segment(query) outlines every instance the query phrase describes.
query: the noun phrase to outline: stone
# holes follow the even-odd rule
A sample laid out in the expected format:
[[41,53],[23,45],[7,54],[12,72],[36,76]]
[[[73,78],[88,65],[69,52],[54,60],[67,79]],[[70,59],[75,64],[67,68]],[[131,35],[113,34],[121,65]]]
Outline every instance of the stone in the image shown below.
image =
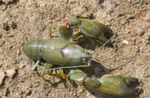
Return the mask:
[[4,40],[0,40],[0,47],[2,47],[5,43],[5,41]]
[[129,45],[129,41],[125,40],[122,40],[122,43],[126,45]]
[[13,78],[14,76],[17,72],[18,71],[14,68],[12,69],[10,69],[6,70],[6,76],[10,78]]
[[0,70],[0,86],[2,86],[4,81],[5,77],[6,76],[4,71]]

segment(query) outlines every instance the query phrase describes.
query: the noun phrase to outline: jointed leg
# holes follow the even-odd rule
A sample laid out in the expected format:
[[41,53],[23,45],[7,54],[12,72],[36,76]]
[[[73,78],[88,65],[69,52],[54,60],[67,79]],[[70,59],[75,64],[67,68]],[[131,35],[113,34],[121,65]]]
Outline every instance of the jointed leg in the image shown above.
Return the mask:
[[38,65],[40,61],[39,59],[38,61],[34,62],[36,61],[33,61],[31,66],[31,70],[35,70]]

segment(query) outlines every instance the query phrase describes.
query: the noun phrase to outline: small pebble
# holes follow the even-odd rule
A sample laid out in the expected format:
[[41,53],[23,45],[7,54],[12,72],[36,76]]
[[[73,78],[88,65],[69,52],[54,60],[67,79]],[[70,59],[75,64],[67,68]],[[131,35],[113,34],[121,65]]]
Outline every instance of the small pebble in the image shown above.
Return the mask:
[[6,76],[11,78],[15,77],[14,76],[17,72],[15,68],[11,69],[6,70]]
[[129,42],[126,40],[122,40],[122,43],[126,45],[129,45]]
[[2,33],[0,33],[0,39],[2,37]]
[[9,25],[7,23],[3,23],[3,28],[5,31],[9,31],[10,29]]
[[59,78],[54,78],[55,83],[60,82],[62,80]]
[[6,35],[9,37],[14,37],[15,35],[14,31],[13,33],[10,33]]
[[127,15],[127,19],[135,19],[135,16],[131,15]]
[[8,98],[10,97],[4,96],[0,97],[3,98]]
[[147,13],[144,18],[145,21],[150,21],[150,13]]
[[3,41],[2,39],[0,42],[0,47],[4,45],[5,43],[4,39]]
[[139,36],[143,36],[145,33],[146,32],[142,29],[139,29],[137,32]]
[[0,0],[0,3],[4,5],[1,5],[0,7],[0,11],[4,11],[7,7],[7,6],[3,4],[2,0]]
[[2,86],[4,81],[5,76],[6,76],[4,71],[0,70],[0,86]]
[[25,64],[20,64],[19,67],[21,69],[25,67]]
[[9,20],[6,19],[6,22],[3,23],[3,29],[6,31],[8,31],[12,29],[16,29],[17,28],[17,24],[13,21]]
[[84,88],[80,86],[78,90],[78,95],[80,93],[81,95],[84,91]]
[[150,33],[148,36],[148,33],[146,37],[145,35],[145,39],[149,41],[150,41]]

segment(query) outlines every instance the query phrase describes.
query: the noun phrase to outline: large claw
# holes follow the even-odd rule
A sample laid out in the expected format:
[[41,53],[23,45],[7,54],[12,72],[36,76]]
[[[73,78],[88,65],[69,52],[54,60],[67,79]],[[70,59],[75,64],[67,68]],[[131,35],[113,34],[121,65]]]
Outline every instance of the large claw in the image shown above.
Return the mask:
[[131,85],[135,84],[133,85],[138,84],[138,80],[136,78],[128,77],[123,77],[119,75],[114,75],[109,74],[102,76],[100,80],[101,85],[95,90],[108,94],[113,95],[123,96],[126,95],[136,95],[138,93],[138,89],[134,88],[135,87]]
[[80,24],[80,29],[83,34],[87,36],[92,38],[97,39],[104,43],[108,41],[113,35],[112,31],[109,29],[111,28],[109,28],[105,25],[101,23],[100,23],[97,21],[87,19],[83,19],[82,22],[81,26]]
[[139,83],[137,82],[139,81],[135,78],[129,77],[123,77],[119,75],[114,75],[108,74],[104,75],[99,79],[101,80],[99,80],[94,77],[91,78],[86,76],[86,74],[80,70],[72,70],[71,69],[69,78],[79,84],[85,87],[86,88],[95,90],[99,92],[111,95],[120,96],[132,95],[136,95],[137,94],[139,90],[135,88],[135,84]]

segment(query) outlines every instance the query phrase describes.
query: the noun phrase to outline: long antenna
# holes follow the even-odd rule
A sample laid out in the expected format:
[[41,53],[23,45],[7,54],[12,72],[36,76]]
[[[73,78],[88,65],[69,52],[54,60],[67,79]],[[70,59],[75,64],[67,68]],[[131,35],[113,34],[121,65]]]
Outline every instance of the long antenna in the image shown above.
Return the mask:
[[[103,47],[114,38],[116,37],[116,34],[114,34],[111,38],[102,45],[98,48],[101,48]],[[96,58],[91,57],[93,58],[91,60],[98,62],[99,62],[101,61]],[[96,53],[98,51],[93,51],[92,55]]]

